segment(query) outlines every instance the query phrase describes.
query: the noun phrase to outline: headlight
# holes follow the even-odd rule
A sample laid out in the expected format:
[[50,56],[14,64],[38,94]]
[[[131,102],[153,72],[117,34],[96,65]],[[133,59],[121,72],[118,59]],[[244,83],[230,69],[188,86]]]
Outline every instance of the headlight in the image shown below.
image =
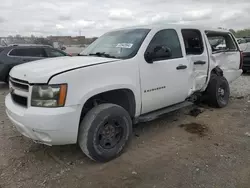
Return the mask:
[[61,84],[59,85],[37,85],[33,86],[32,93],[31,102],[31,106],[40,107],[60,107],[64,106],[66,98],[67,90],[67,85],[65,84]]

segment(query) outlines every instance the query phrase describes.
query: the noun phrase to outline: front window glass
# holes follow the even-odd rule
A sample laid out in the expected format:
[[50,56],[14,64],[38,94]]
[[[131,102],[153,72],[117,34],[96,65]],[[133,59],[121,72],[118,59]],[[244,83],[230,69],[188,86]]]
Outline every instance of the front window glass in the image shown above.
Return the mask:
[[114,58],[127,59],[132,57],[135,56],[139,49],[143,41],[147,35],[149,33],[150,29],[129,29],[125,30],[122,30],[110,32],[104,35],[99,38],[81,53],[80,55],[91,56],[97,56]]
[[151,41],[147,49],[146,53],[151,52],[153,52],[156,47],[159,46],[166,46],[171,51],[171,55],[168,59],[182,58],[182,52],[180,42],[177,34],[175,30],[173,29],[166,29],[158,32],[157,32]]

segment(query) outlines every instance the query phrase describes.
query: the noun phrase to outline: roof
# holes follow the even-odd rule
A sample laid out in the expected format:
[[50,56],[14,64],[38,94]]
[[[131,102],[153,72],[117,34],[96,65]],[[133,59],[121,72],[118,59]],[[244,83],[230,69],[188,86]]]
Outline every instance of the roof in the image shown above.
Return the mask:
[[52,47],[50,45],[36,44],[11,44],[7,45],[10,47],[11,46],[15,46],[28,47]]
[[54,48],[52,46],[46,45],[31,45],[27,44],[25,45],[19,44],[21,45],[17,44],[19,45],[10,44],[12,45],[4,46],[0,46],[1,49],[8,49],[6,50],[11,49],[26,48],[24,49],[29,48],[36,48],[40,47],[45,48],[43,47],[48,48]]
[[181,29],[195,29],[211,31],[218,32],[229,32],[228,30],[215,28],[211,27],[206,27],[199,25],[182,24],[169,24],[159,23],[161,24],[157,24],[141,25],[134,26],[123,28],[118,29],[116,30],[129,29],[135,29],[139,28],[152,29],[162,29],[166,28]]

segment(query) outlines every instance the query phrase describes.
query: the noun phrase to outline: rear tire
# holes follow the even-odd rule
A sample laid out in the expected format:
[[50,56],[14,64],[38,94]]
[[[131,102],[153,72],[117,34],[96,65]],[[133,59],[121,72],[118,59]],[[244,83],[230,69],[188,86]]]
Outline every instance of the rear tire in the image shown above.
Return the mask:
[[81,122],[79,131],[78,136],[78,142],[83,152],[91,159],[100,162],[106,162],[118,157],[127,145],[130,138],[132,134],[132,122],[129,113],[125,109],[120,106],[113,104],[102,104],[95,107],[89,111]]
[[207,99],[208,104],[214,107],[221,108],[226,107],[229,101],[230,91],[230,90],[228,82],[225,77],[216,75],[215,74],[211,74],[210,81],[207,88],[206,92],[208,101]]

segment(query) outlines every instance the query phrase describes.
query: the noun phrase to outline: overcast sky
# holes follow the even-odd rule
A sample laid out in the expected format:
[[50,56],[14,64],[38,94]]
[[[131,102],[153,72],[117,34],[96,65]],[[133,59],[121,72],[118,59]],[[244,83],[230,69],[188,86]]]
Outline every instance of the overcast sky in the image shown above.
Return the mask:
[[250,28],[250,0],[122,0],[34,0],[0,0],[0,36],[4,36],[20,34],[29,36],[32,34],[41,36],[56,35],[71,35],[75,36],[80,34],[87,36],[99,36],[109,30],[126,26],[141,24],[148,24],[156,22],[171,23],[196,23],[211,26],[237,29]]

